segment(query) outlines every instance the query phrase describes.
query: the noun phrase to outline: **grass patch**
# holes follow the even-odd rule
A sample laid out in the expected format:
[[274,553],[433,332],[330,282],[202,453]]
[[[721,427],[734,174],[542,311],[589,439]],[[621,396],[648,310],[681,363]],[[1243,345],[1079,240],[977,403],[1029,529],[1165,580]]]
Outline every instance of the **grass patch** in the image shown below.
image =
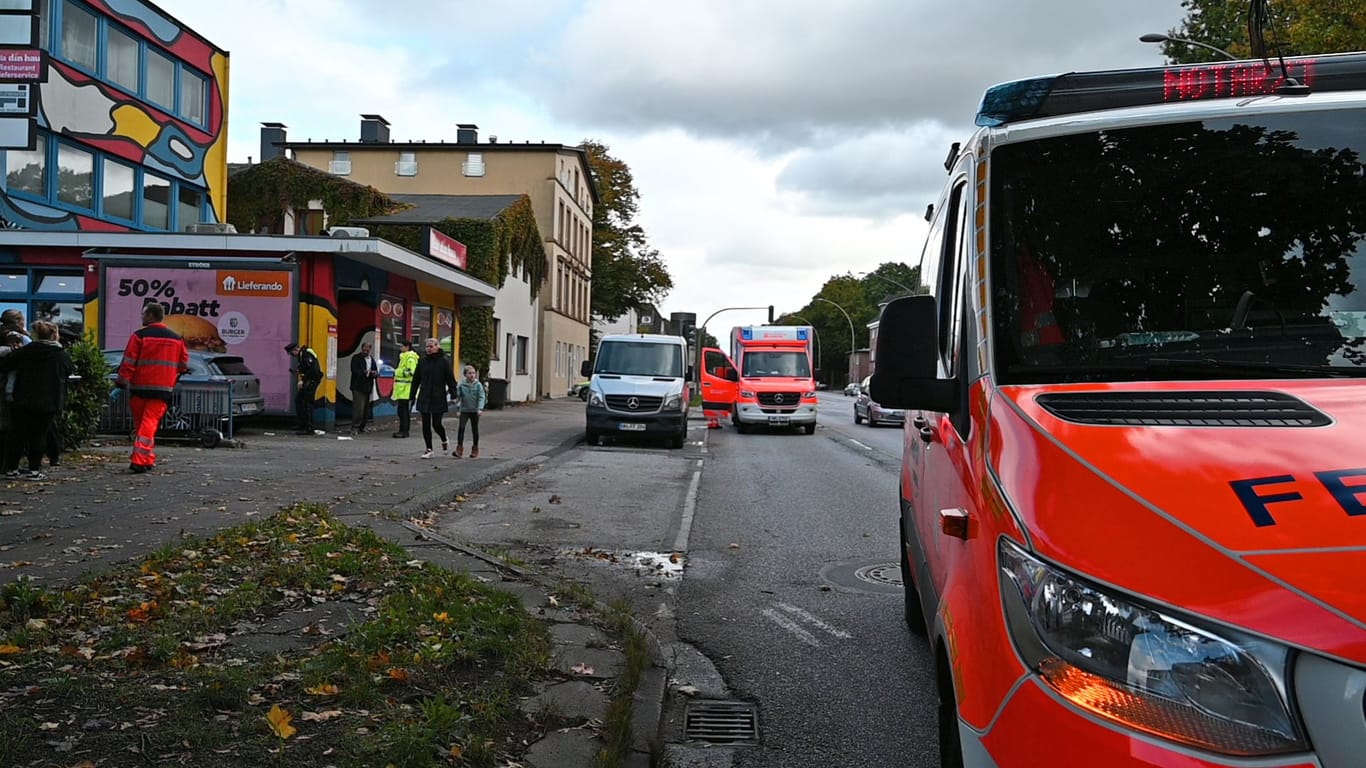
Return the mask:
[[[517,707],[538,681],[553,677],[550,636],[542,623],[525,612],[518,598],[471,578],[410,559],[405,551],[366,530],[341,525],[320,506],[303,505],[251,524],[162,548],[135,564],[61,590],[46,590],[24,579],[0,588],[0,766],[71,765],[90,757],[103,766],[166,764],[233,766],[310,765],[361,766],[497,766],[516,760],[541,732]],[[318,610],[344,604],[352,620],[325,627],[310,622]]]

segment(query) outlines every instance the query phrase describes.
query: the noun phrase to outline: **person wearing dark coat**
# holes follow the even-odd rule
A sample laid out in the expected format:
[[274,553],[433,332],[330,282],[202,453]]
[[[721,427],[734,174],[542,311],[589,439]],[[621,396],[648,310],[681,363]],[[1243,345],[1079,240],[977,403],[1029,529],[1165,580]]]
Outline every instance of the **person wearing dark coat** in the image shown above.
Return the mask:
[[422,432],[426,449],[421,458],[431,458],[433,454],[432,434],[433,428],[441,440],[441,449],[444,454],[449,451],[448,439],[442,420],[448,409],[448,400],[454,396],[457,385],[451,361],[446,357],[436,339],[430,338],[425,341],[425,354],[419,361],[414,375],[411,394],[422,421]]
[[359,351],[351,357],[350,368],[350,385],[352,414],[351,419],[351,435],[363,433],[371,418],[373,406],[372,400],[378,377],[377,362],[371,353],[372,347],[370,343],[362,343]]
[[15,436],[20,439],[9,447],[12,453],[6,465],[16,467],[5,475],[19,477],[17,452],[22,448],[28,457],[28,479],[41,480],[46,476],[40,471],[48,430],[54,419],[65,407],[67,381],[74,371],[74,365],[58,340],[58,327],[51,322],[40,321],[33,324],[34,341],[0,359],[0,370],[15,372],[14,388],[11,414]]

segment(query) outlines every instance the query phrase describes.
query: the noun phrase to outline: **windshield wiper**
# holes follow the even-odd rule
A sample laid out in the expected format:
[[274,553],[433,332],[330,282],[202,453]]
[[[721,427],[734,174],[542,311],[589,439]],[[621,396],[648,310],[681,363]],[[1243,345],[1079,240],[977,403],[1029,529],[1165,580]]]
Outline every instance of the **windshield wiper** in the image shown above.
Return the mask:
[[1209,358],[1186,358],[1156,357],[1144,359],[1149,367],[1169,370],[1198,371],[1242,371],[1279,373],[1306,377],[1323,376],[1354,377],[1366,377],[1366,367],[1349,367],[1298,365],[1256,361],[1246,361]]

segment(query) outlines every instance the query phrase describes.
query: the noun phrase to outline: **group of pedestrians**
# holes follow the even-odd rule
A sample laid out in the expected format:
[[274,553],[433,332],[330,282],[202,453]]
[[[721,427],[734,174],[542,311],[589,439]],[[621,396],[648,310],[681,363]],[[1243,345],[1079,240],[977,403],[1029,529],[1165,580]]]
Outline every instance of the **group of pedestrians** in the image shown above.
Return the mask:
[[[30,329],[25,329],[22,311],[11,309],[0,314],[0,378],[3,382],[3,395],[0,399],[0,463],[7,478],[24,477],[36,480],[45,479],[41,463],[45,453],[51,465],[57,465],[60,445],[55,421],[65,408],[68,380],[74,372],[74,365],[60,342],[57,324],[46,321],[35,322]],[[27,471],[20,472],[20,458],[27,458]]]
[[[397,408],[398,428],[391,436],[402,439],[410,437],[411,411],[419,413],[425,449],[420,458],[433,458],[433,433],[439,438],[442,454],[449,452],[456,458],[464,457],[465,434],[468,426],[471,439],[470,459],[479,457],[479,417],[487,403],[487,391],[473,366],[465,366],[458,381],[452,363],[435,338],[425,340],[424,354],[418,355],[410,341],[404,341],[394,375],[394,387],[391,399]],[[314,427],[313,412],[317,388],[322,380],[322,372],[316,354],[304,345],[292,343],[285,348],[296,359],[291,369],[297,380],[295,404],[298,435],[325,434]],[[379,373],[370,343],[363,343],[358,353],[351,358],[350,380],[352,411],[350,435],[363,434],[372,417],[372,396]],[[452,453],[443,419],[453,406],[458,414],[456,446]]]

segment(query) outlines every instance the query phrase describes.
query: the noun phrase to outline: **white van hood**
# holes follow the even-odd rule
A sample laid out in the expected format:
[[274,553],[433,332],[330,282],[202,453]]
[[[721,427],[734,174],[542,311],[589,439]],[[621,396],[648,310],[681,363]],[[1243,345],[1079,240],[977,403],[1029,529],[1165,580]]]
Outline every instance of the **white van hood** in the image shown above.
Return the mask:
[[678,378],[612,374],[596,374],[593,379],[593,384],[604,396],[619,395],[653,396],[665,398],[682,392],[684,379]]

